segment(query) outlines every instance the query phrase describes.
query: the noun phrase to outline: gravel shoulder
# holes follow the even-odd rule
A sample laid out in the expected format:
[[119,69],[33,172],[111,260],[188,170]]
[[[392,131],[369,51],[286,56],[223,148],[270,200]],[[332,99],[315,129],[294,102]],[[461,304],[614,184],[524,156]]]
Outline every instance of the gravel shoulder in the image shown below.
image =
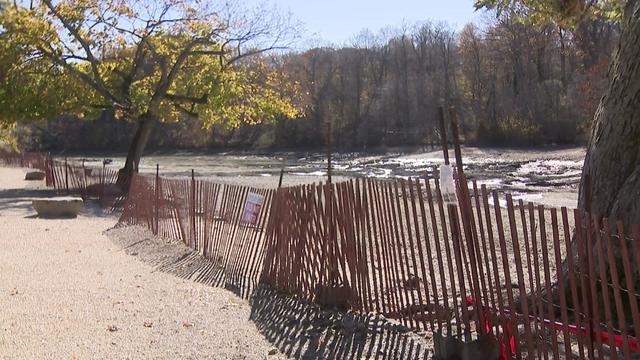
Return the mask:
[[28,184],[23,180],[25,169],[0,168],[0,309],[0,359],[28,358],[47,359],[75,359],[98,358],[121,359],[276,359],[285,357],[279,354],[269,355],[273,348],[250,320],[251,308],[249,304],[229,291],[192,282],[161,272],[129,255],[117,244],[113,242],[103,233],[117,222],[117,218],[88,207],[77,219],[38,219],[30,206],[30,198],[51,195],[51,191],[41,190],[41,184]]

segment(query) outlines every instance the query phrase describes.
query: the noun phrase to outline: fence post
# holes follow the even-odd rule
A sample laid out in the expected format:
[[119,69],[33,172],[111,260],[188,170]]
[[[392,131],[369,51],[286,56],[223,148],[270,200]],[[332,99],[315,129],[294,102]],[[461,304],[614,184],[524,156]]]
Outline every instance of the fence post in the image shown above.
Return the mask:
[[56,186],[55,181],[55,177],[53,160],[50,151],[47,156],[47,166],[46,164],[47,172],[47,177],[48,181],[47,182],[47,186],[51,186],[55,189]]
[[159,228],[159,193],[160,195],[159,187],[160,183],[159,174],[159,164],[156,164],[156,169],[155,190],[155,230],[154,234],[158,236]]
[[100,181],[101,185],[100,187],[101,191],[100,196],[100,201],[102,204],[103,198],[104,200],[105,186],[106,186],[105,179],[106,161],[107,160],[103,158],[102,166],[102,170],[100,176]]
[[332,182],[332,122],[328,121],[327,125],[326,144],[327,167],[327,181],[330,185]]
[[[85,159],[82,159],[82,186],[81,193],[83,200],[86,200],[88,198],[87,185],[86,173],[85,164]],[[78,182],[80,182],[79,179]]]
[[192,206],[191,210],[192,214],[192,229],[194,245],[194,249],[198,251],[198,242],[196,234],[196,202],[195,198],[196,194],[195,187],[195,173],[193,169],[191,171],[191,190]]
[[280,174],[279,179],[278,188],[281,188],[282,186],[283,178],[285,167],[285,161],[283,158],[282,162]]
[[457,119],[455,110],[452,108],[450,108],[449,111],[454,147],[455,156],[456,160],[456,164],[458,168],[458,173],[460,174],[464,173],[463,168],[463,164],[459,136]]
[[68,160],[66,156],[65,158],[65,187],[67,194],[69,194],[69,190],[68,173]]
[[449,159],[448,144],[446,128],[444,120],[444,112],[442,107],[439,107],[438,112],[439,118],[438,116],[440,130],[441,134],[441,138],[443,154],[445,162],[445,165],[449,165],[450,162]]

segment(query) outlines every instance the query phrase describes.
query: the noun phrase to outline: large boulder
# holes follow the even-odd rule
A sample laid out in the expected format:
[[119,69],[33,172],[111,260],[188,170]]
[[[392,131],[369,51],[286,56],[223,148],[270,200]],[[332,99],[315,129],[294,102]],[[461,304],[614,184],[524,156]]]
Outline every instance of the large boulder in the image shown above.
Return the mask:
[[44,180],[46,176],[44,172],[40,171],[30,171],[32,172],[27,172],[25,176],[25,180],[30,181],[40,180]]
[[81,209],[84,201],[80,198],[74,197],[54,197],[56,198],[40,199],[34,199],[32,202],[33,207],[40,217],[76,217]]

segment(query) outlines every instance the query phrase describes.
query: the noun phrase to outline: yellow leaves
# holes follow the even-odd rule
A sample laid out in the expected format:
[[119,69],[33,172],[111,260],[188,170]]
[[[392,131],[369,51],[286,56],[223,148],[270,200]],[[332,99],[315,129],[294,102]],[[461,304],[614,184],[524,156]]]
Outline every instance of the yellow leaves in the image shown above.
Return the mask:
[[[280,85],[286,82],[282,74],[269,69],[265,66],[258,64],[254,67],[252,62],[249,66],[236,69],[228,69],[219,75],[218,85],[209,89],[213,91],[204,111],[199,111],[204,127],[210,127],[215,123],[221,123],[230,127],[238,127],[241,123],[256,124],[273,121],[278,118],[295,118],[301,115],[302,111],[301,107],[296,105],[294,97],[289,95],[295,93],[297,89],[280,87]],[[289,85],[295,87],[295,83],[290,81]]]
[[[188,56],[168,91],[183,98],[206,99],[195,103],[168,97],[162,99],[157,110],[162,121],[180,121],[187,117],[198,116],[206,127],[216,123],[234,126],[244,123],[262,123],[283,117],[294,118],[303,112],[297,101],[301,94],[299,84],[290,80],[263,57],[242,59],[242,66],[233,67],[226,63],[231,55],[219,56],[214,54],[223,50],[216,40],[224,28],[220,19],[206,10],[208,5],[197,1],[165,0],[161,3],[169,6],[174,13],[167,14],[167,18],[188,18],[188,20],[169,22],[151,30],[136,17],[136,11],[153,13],[156,3],[134,0],[56,0],[53,11],[39,1],[33,9],[19,7],[0,12],[0,26],[7,35],[7,40],[0,44],[0,69],[11,76],[12,82],[0,85],[0,117],[11,112],[18,114],[9,116],[17,121],[30,120],[66,113],[71,113],[81,117],[91,117],[102,107],[115,106],[117,118],[134,118],[156,108],[150,104],[154,94],[170,69],[184,50],[195,38],[204,37],[208,39],[190,49],[200,53]],[[145,49],[146,57],[129,83],[129,73],[133,68],[139,37],[130,33],[151,34]],[[92,56],[98,60],[95,69],[87,60]],[[14,63],[25,64],[20,69]],[[9,49],[20,49],[13,54]]]
[[475,5],[476,9],[486,8],[496,10],[499,16],[501,12],[507,11],[511,12],[515,19],[526,23],[542,25],[553,22],[567,28],[572,27],[582,20],[591,16],[607,19],[613,21],[617,21],[621,20],[622,12],[625,2],[624,0],[598,0],[589,2],[589,5],[583,0],[476,0]]
[[115,117],[118,119],[124,119],[126,116],[125,112],[120,108],[116,108],[114,112]]
[[54,41],[58,38],[55,29],[51,23],[47,21],[44,13],[41,8],[35,8],[31,10],[23,8],[8,7],[5,11],[0,12],[0,25],[9,37],[2,40],[12,42],[15,44],[26,44],[30,45],[44,41],[49,42]]
[[3,120],[4,119],[0,119],[0,151],[4,150],[5,151],[18,151],[18,144],[17,137],[16,128],[15,124],[11,124],[7,126],[2,126]]

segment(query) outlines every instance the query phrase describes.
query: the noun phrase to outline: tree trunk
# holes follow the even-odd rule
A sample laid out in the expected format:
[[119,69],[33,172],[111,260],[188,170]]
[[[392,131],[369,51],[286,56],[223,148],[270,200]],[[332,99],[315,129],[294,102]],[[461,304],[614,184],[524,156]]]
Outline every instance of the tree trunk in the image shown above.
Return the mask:
[[566,64],[566,55],[565,36],[565,32],[562,27],[558,28],[560,44],[560,53],[561,75],[561,80],[564,92],[566,93],[567,87]]
[[[615,221],[622,220],[628,233],[632,224],[640,224],[640,0],[630,0],[626,5],[619,43],[609,68],[609,86],[606,93],[602,98],[593,121],[590,140],[584,164],[578,204],[584,222],[593,220],[585,218],[585,213],[609,219],[612,229],[616,228]],[[563,282],[566,289],[570,287],[568,266],[565,260],[557,280]],[[626,320],[630,323],[632,318],[627,297],[622,297]],[[622,261],[617,259],[619,279],[621,283],[625,282]],[[637,267],[632,263],[635,287],[640,286]],[[598,286],[596,297],[601,303],[606,295],[611,298],[612,294],[604,295]],[[558,285],[552,289],[554,301],[558,301],[560,295]],[[566,291],[565,298],[568,305],[572,307],[572,297]],[[620,257],[619,245],[613,242],[615,256]],[[578,250],[574,242],[572,258],[576,259]],[[604,246],[599,249],[593,249],[594,253],[606,251]],[[599,268],[598,260],[594,259],[593,267]],[[600,311],[604,311],[602,303],[594,305],[599,307]],[[610,273],[604,281],[611,282]],[[617,313],[612,314],[617,324]],[[632,244],[628,243],[628,248],[632,248]]]
[[[609,87],[596,112],[583,169],[579,198],[579,207],[583,213],[586,211],[599,216],[607,217],[611,220],[622,220],[628,228],[634,223],[640,223],[640,0],[629,0],[626,6],[618,47],[609,68]],[[588,194],[592,197],[590,208],[586,209]],[[591,189],[586,188],[587,184],[586,177],[591,178]]]
[[120,169],[118,174],[117,185],[123,189],[128,190],[131,177],[138,172],[140,160],[154,124],[156,122],[156,118],[149,114],[144,114],[138,119],[136,131],[129,147],[124,167]]

